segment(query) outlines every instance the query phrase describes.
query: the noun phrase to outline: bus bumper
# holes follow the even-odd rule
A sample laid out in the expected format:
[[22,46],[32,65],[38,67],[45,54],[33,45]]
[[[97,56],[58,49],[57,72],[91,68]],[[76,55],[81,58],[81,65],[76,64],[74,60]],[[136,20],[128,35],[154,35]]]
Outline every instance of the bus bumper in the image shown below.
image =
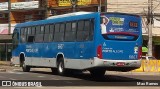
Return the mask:
[[118,71],[128,71],[136,69],[140,67],[141,65],[141,60],[113,60],[109,59],[111,60],[107,59],[100,59],[96,57],[94,59],[94,66],[97,67],[101,67],[107,69],[105,70]]

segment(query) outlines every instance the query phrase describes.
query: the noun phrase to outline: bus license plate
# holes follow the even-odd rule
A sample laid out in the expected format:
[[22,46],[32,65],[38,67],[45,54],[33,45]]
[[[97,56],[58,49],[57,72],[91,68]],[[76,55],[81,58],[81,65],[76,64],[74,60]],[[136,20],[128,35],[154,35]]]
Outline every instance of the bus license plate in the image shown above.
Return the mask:
[[119,66],[124,66],[125,64],[125,62],[117,62],[116,65]]

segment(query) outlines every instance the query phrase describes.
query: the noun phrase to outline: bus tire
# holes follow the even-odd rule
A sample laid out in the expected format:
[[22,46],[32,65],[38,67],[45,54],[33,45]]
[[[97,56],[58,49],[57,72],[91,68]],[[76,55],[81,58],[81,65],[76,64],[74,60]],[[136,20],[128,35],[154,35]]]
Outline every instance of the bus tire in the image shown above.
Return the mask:
[[29,72],[30,70],[30,66],[25,65],[25,62],[23,60],[22,64],[22,68],[23,72]]
[[64,75],[65,73],[64,61],[63,57],[62,57],[58,59],[57,66],[57,70],[59,75]]
[[90,70],[91,76],[96,77],[103,77],[105,74],[106,70],[96,69],[98,70]]

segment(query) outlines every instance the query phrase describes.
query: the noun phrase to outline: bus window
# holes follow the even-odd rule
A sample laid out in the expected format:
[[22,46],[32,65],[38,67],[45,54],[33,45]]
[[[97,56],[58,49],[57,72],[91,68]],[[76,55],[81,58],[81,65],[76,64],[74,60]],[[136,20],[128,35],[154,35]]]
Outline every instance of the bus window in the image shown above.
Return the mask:
[[50,36],[49,31],[49,25],[46,25],[45,27],[44,38],[44,42],[50,42],[49,36],[50,38],[49,34]]
[[43,42],[43,38],[44,30],[44,26],[38,26],[37,28],[36,26],[36,31],[35,42]]
[[34,27],[32,27],[32,33],[31,31],[32,35],[35,35],[36,28]]
[[54,40],[55,41],[60,42],[64,40],[64,32],[65,28],[63,27],[65,27],[64,23],[60,23],[62,24],[56,24],[55,27]]
[[94,19],[91,19],[90,26],[90,30],[89,34],[90,38],[89,40],[93,40],[94,30]]
[[49,39],[51,42],[54,38],[53,39],[54,35],[54,29],[55,31],[54,26],[54,24],[53,24],[51,25],[50,26],[50,30],[49,35]]
[[72,31],[76,31],[77,27],[77,26],[76,22],[72,22]]
[[[75,32],[75,29],[73,28],[73,30],[72,30],[72,23],[71,22],[66,23],[66,31],[65,31],[65,41],[75,41],[75,34],[76,32]],[[74,26],[73,27],[74,27]]]
[[30,43],[34,42],[34,36],[28,36],[28,41],[26,41]]
[[83,21],[85,20],[81,21],[79,21],[78,24],[77,37],[77,41],[88,41],[89,39],[89,35],[90,25],[90,21],[88,20]]
[[28,27],[28,35],[31,35],[32,34],[32,30],[31,27]]
[[25,29],[23,28],[22,27],[20,31],[21,35],[20,34],[21,38],[20,36],[20,42],[23,43],[25,43],[26,39],[25,34]]
[[88,20],[86,20],[84,26],[84,32],[85,30],[84,35],[86,41],[89,40],[89,36],[90,26],[90,21]]

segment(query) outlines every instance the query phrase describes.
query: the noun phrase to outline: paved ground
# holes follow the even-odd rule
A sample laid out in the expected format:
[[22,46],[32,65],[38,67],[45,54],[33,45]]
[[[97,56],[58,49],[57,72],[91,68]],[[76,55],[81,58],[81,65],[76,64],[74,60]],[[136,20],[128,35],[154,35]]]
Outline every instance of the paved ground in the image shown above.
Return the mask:
[[[36,68],[31,69],[31,72],[22,72],[21,67],[9,66],[9,63],[4,65],[5,64],[0,65],[0,69],[4,69],[7,71],[1,71],[0,74],[0,80],[5,80],[18,81],[22,80],[27,82],[28,81],[32,81],[34,80],[39,81],[39,80],[41,81],[43,85],[48,84],[52,85],[52,87],[45,87],[47,86],[39,87],[34,87],[29,89],[33,89],[37,88],[50,89],[72,89],[70,88],[79,89],[85,88],[90,89],[117,89],[115,88],[124,89],[129,89],[127,88],[134,89],[156,89],[160,89],[159,87],[153,86],[152,87],[148,86],[137,86],[137,82],[143,83],[145,82],[158,83],[160,86],[160,73],[156,73],[138,72],[119,72],[107,71],[105,76],[104,77],[100,77],[94,78],[87,72],[81,73],[71,74],[73,75],[61,76],[52,74],[50,69],[48,67],[47,69],[45,68],[36,69]],[[22,89],[21,88],[27,89],[30,87],[13,87],[16,88]],[[13,89],[12,87],[6,87],[8,89]],[[0,88],[4,88],[4,87],[0,87]],[[154,81],[157,80],[159,81]],[[128,87],[123,87],[126,86]],[[150,81],[151,80],[153,81]],[[122,86],[123,85],[125,86]]]

